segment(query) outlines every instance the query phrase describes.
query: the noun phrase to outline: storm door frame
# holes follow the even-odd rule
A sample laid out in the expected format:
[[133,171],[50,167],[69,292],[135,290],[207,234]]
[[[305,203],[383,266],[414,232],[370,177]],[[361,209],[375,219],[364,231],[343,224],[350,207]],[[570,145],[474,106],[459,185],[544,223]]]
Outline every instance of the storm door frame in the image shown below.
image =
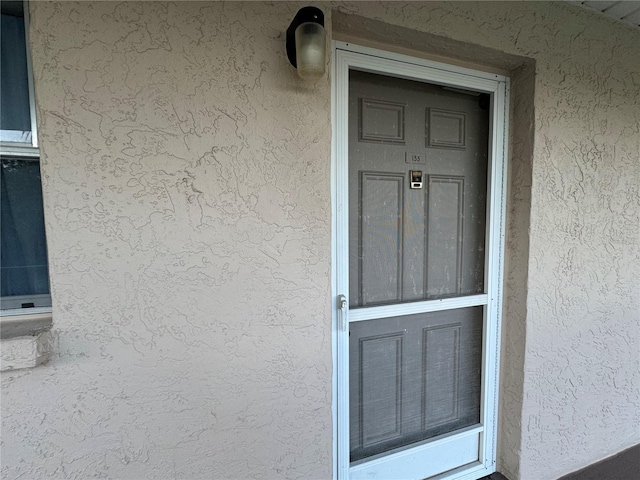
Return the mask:
[[[485,290],[483,294],[429,302],[451,302],[450,309],[484,304],[485,310],[483,330],[481,408],[480,426],[475,429],[481,434],[479,461],[439,475],[438,480],[475,480],[496,471],[498,401],[501,325],[502,318],[506,204],[509,78],[504,76],[357,45],[347,42],[334,41],[332,47],[332,162],[331,179],[332,201],[332,317],[333,393],[332,399],[333,421],[333,478],[339,480],[345,480],[358,475],[349,462],[349,329],[348,296],[349,292],[348,199],[348,120],[349,70],[353,69],[443,85],[491,94],[491,106],[489,147],[486,257],[485,262]],[[412,303],[395,306],[396,315],[412,314]],[[457,432],[435,441],[445,446]]]

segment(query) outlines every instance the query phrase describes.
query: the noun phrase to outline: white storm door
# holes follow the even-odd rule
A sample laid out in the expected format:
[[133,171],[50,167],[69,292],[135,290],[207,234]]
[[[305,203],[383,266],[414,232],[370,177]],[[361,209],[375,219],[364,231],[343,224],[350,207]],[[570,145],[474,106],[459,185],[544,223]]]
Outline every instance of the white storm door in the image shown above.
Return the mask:
[[449,478],[477,478],[494,470],[498,319],[502,205],[504,163],[499,142],[503,140],[504,82],[353,52],[348,44],[336,49],[336,143],[336,300],[340,307],[337,340],[338,476],[342,478],[420,479],[449,474]]

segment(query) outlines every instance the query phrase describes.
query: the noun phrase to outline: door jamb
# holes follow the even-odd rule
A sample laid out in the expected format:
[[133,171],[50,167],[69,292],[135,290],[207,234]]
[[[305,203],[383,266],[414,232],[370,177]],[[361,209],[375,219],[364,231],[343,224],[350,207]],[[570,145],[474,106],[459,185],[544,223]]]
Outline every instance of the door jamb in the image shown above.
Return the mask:
[[[485,291],[490,297],[486,305],[483,350],[483,373],[481,402],[485,416],[480,421],[486,428],[481,440],[481,461],[436,477],[443,480],[472,480],[495,472],[496,468],[499,375],[500,369],[500,347],[503,293],[503,278],[505,249],[506,193],[508,146],[509,77],[357,45],[346,42],[332,41],[332,91],[331,95],[332,117],[332,162],[331,167],[332,231],[331,242],[332,356],[333,361],[332,392],[333,433],[333,479],[347,480],[349,476],[348,445],[348,402],[340,409],[338,392],[344,389],[348,392],[348,359],[344,358],[344,331],[349,329],[345,311],[340,309],[339,295],[348,293],[348,263],[344,261],[344,245],[338,253],[338,239],[343,237],[348,224],[345,220],[344,205],[339,205],[338,200],[346,202],[345,182],[340,182],[339,159],[345,150],[347,119],[343,117],[343,106],[348,104],[348,71],[350,66],[375,73],[385,73],[401,78],[423,78],[427,70],[437,77],[439,83],[492,93],[490,125],[488,188],[490,193],[487,204],[487,254],[485,269]],[[403,67],[397,71],[389,71],[390,62]],[[346,439],[347,446],[340,445],[341,439]],[[346,374],[339,375],[340,369],[345,369]],[[346,279],[347,285],[338,284]]]

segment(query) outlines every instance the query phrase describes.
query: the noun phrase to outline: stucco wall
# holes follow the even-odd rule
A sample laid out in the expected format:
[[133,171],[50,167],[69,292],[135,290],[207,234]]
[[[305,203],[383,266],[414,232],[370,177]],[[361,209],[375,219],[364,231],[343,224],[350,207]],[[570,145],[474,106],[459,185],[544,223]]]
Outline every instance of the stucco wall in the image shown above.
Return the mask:
[[[46,366],[2,375],[2,469],[7,478],[69,477],[158,478],[328,478],[331,473],[330,186],[330,77],[310,87],[298,81],[284,59],[282,34],[299,5],[250,3],[196,4],[32,2],[31,40],[37,93],[57,354]],[[638,285],[640,106],[640,33],[567,5],[543,3],[355,3],[335,5],[340,11],[468,43],[471,60],[475,44],[535,60],[534,141],[517,151],[533,151],[533,163],[522,165],[510,200],[527,209],[530,188],[530,220],[513,222],[512,242],[528,257],[527,292],[512,292],[510,299],[527,315],[511,331],[521,343],[503,362],[514,370],[502,386],[516,397],[504,408],[499,467],[524,480],[555,478],[640,441],[640,339]],[[330,7],[323,4],[330,28]]]
[[41,138],[43,180],[58,355],[44,367],[3,375],[2,478],[233,478],[329,478],[332,467],[330,264],[330,96],[328,77],[311,87],[300,82],[284,56],[283,34],[297,7],[261,4],[55,3],[33,2],[31,36]]

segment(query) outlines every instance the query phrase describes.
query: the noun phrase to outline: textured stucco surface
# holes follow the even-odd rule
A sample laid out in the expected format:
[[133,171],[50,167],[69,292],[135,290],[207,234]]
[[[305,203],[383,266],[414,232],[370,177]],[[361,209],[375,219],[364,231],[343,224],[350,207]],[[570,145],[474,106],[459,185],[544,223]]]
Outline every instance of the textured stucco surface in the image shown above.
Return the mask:
[[528,62],[511,73],[510,132],[510,150],[508,183],[505,276],[505,304],[503,310],[502,332],[503,336],[502,349],[498,461],[499,468],[511,478],[519,478],[521,445],[523,392],[524,384],[524,362],[525,356],[528,282],[529,240],[532,170],[534,133],[535,65]]
[[284,56],[283,33],[296,10],[295,6],[258,4],[55,3],[32,3],[32,46],[38,104],[57,354],[46,366],[3,376],[2,478],[181,478],[328,478],[332,468],[330,264],[330,98],[328,77],[312,86],[300,83]]
[[[51,268],[56,354],[48,364],[28,371],[2,373],[2,471],[5,478],[328,478],[331,473],[330,186],[330,78],[308,86],[298,81],[284,58],[282,33],[299,5],[280,3],[32,3],[31,38],[39,116],[45,206]],[[509,264],[507,305],[499,467],[515,479],[552,479],[640,442],[639,210],[640,92],[640,33],[571,6],[538,2],[365,3],[333,4],[339,11],[469,44],[465,60],[474,60],[474,45],[535,61],[535,81],[526,69],[515,72],[525,92],[535,91],[532,101],[525,97],[514,117],[523,126],[532,118],[532,135],[514,139],[510,200]],[[483,58],[482,62],[510,67],[513,57]],[[324,3],[329,27],[331,8]]]
[[48,331],[35,335],[22,336],[1,340],[0,357],[0,371],[11,370],[16,370],[35,367],[48,361],[52,353],[52,334]]

